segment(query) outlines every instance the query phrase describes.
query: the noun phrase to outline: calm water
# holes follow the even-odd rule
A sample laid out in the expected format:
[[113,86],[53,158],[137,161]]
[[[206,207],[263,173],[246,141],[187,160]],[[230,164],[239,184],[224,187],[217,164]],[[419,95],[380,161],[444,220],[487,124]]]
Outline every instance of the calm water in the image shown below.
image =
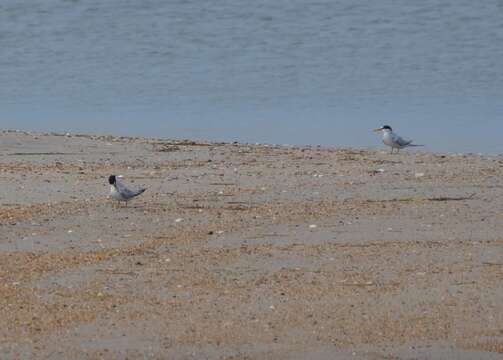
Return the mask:
[[503,153],[503,0],[421,0],[339,0],[255,0],[106,0],[0,0],[0,127],[192,138],[232,141],[335,145],[361,147],[381,147],[379,138],[368,130],[386,123],[392,125],[402,135],[426,144],[428,150]]

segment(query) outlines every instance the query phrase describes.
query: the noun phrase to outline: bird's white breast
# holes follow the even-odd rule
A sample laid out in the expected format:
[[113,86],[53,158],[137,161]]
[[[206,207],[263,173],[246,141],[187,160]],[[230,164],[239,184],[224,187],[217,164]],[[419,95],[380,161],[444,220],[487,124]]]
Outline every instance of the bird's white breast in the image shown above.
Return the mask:
[[391,133],[392,132],[385,132],[383,135],[383,143],[387,145],[392,147],[396,145],[394,141],[393,136]]
[[118,201],[124,200],[123,196],[121,194],[116,188],[116,187],[112,185],[111,188],[111,197],[116,200],[120,200]]

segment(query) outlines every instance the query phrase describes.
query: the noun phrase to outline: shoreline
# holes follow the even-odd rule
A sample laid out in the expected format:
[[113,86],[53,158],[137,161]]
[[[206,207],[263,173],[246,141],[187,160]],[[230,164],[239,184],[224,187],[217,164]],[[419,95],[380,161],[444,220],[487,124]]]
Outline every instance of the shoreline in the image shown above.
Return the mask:
[[[0,358],[46,357],[83,359],[108,357],[129,358],[156,357],[230,359],[430,358],[497,359],[503,351],[502,257],[503,155],[449,154],[404,151],[390,156],[386,151],[309,146],[258,145],[77,134],[48,134],[1,130],[0,135],[0,230],[3,235],[0,241]],[[110,174],[121,174],[130,188],[147,187],[147,191],[124,208],[114,207],[106,180]]]
[[[163,150],[162,148],[154,149],[154,151],[171,151],[168,146],[233,146],[238,147],[242,146],[272,148],[270,149],[278,148],[304,150],[345,151],[350,152],[379,152],[386,153],[385,149],[368,149],[347,147],[329,146],[314,144],[306,144],[300,145],[296,144],[256,143],[216,141],[200,139],[196,140],[185,138],[165,138],[134,136],[126,136],[107,134],[76,133],[64,132],[42,132],[12,129],[0,129],[0,134],[19,134],[36,137],[53,137],[78,138],[96,141],[129,142],[142,142],[150,144],[153,146],[167,146],[168,150]],[[441,155],[461,156],[466,154],[435,153],[426,151],[409,151],[409,153],[427,153]],[[468,153],[465,155],[474,155],[487,156],[482,154],[474,154]],[[13,155],[24,155],[21,151]],[[3,154],[7,156],[12,154]]]
[[[313,144],[264,143],[256,142],[221,141],[202,139],[180,138],[159,137],[139,136],[133,136],[108,134],[79,132],[35,131],[19,129],[4,129],[0,128],[0,133],[18,133],[33,136],[54,136],[84,138],[97,140],[114,139],[115,141],[126,140],[132,141],[139,140],[147,141],[172,142],[175,144],[188,145],[192,144],[195,145],[232,145],[277,147],[294,148],[317,148],[329,150],[363,151],[374,152],[386,152],[387,147],[381,143],[379,137],[375,145],[368,147],[356,147],[340,146],[335,144],[331,145]],[[412,154],[419,153],[454,156],[483,156],[492,157],[503,156],[503,153],[464,152],[452,151],[443,151],[426,150],[418,148],[408,148],[401,150]]]

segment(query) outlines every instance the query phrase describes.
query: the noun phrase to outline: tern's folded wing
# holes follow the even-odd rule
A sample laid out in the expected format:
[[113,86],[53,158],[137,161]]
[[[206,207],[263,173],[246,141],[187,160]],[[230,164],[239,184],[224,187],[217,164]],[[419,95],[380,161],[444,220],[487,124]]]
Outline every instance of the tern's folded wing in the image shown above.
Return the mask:
[[398,145],[402,147],[405,146],[410,145],[412,142],[412,140],[406,140],[399,136],[395,134],[394,137],[393,141],[398,144]]
[[119,192],[123,197],[127,198],[131,198],[137,195],[137,192],[133,191],[129,189],[123,184],[117,180],[116,183],[117,188]]

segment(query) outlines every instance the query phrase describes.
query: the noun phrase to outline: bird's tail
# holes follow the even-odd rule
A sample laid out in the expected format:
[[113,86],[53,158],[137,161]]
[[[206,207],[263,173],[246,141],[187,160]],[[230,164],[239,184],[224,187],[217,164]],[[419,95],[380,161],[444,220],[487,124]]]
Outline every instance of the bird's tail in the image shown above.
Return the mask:
[[411,147],[422,147],[426,145],[418,144],[409,144],[406,146]]

